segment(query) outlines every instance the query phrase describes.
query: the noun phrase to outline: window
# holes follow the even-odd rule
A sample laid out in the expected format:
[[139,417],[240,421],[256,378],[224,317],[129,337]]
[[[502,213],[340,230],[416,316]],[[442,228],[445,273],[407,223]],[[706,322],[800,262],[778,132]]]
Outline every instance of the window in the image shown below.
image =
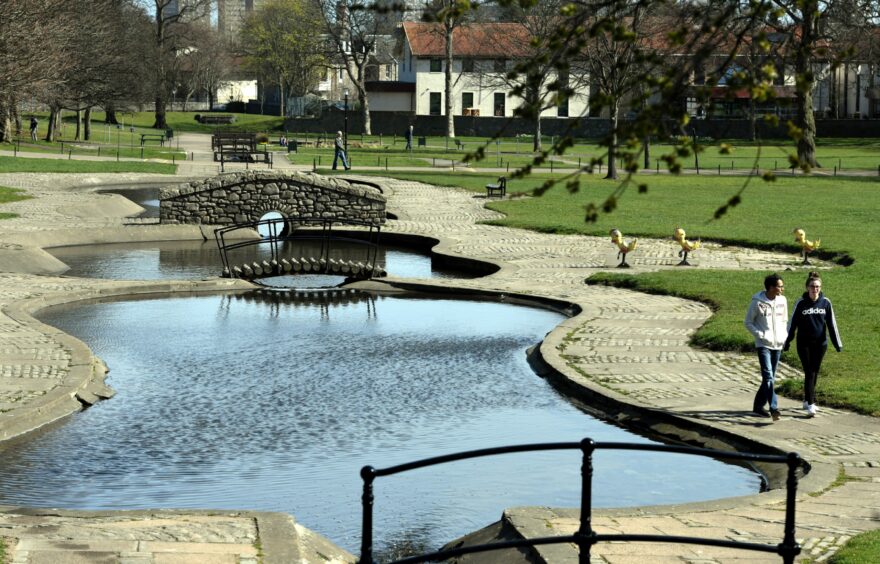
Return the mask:
[[435,58],[430,60],[430,72],[442,72],[443,68],[442,62],[443,63],[442,59]]
[[497,72],[506,72],[506,59],[495,59],[493,63],[493,70]]
[[[462,60],[462,72],[474,72],[474,59],[467,58]],[[471,106],[466,106],[469,107]]]
[[506,115],[506,110],[505,105],[506,97],[505,93],[494,93],[494,116],[502,117]]
[[386,71],[385,69],[386,80],[391,80],[393,76],[393,66],[390,64],[386,64]]
[[462,92],[462,114],[464,115],[464,111],[474,107],[473,106],[474,100],[474,96],[472,92]]
[[569,117],[569,100],[570,99],[566,98],[560,102],[557,109],[558,111],[558,117]]
[[442,94],[438,92],[431,92],[429,99],[429,115],[442,115],[441,108]]

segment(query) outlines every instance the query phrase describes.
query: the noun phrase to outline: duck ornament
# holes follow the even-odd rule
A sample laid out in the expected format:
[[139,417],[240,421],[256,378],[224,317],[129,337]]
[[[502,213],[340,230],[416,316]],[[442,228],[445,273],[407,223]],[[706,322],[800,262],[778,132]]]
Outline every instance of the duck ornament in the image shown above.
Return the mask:
[[626,255],[637,248],[637,239],[634,239],[628,242],[625,241],[621,231],[615,228],[610,230],[611,242],[617,246],[619,250],[617,257],[619,260],[622,256],[621,262],[616,266],[619,268],[629,268],[630,266],[626,261]]
[[793,231],[795,237],[795,241],[801,245],[803,259],[802,264],[807,265],[811,264],[807,257],[809,253],[819,248],[821,242],[819,238],[814,241],[806,240],[806,235],[804,229],[798,228]]
[[687,259],[689,253],[701,248],[701,243],[699,239],[695,241],[688,241],[686,238],[686,233],[684,229],[679,227],[674,230],[673,239],[681,245],[681,250],[679,251],[678,256],[683,259],[675,266],[692,266]]

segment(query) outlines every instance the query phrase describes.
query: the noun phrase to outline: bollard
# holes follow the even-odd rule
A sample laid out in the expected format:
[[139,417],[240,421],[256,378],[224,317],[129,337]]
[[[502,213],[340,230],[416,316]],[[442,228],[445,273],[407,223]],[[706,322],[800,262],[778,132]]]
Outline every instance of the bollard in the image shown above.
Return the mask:
[[432,160],[432,168],[436,166],[436,157],[433,157]]
[[72,158],[72,154],[73,150],[71,149],[70,148],[69,153],[68,159],[71,160]]
[[[508,160],[507,167],[507,171],[509,174],[510,168],[510,164]],[[879,166],[878,168],[880,168]]]
[[833,176],[835,176],[836,178],[838,166],[834,166],[833,169]]
[[377,167],[380,166],[381,166],[381,157],[379,156],[377,156]]
[[778,170],[778,161],[774,161],[774,171]]
[[734,170],[734,162],[735,161],[731,160],[731,170]]
[[97,156],[100,157],[101,155],[101,147],[99,144],[97,151],[98,149],[98,153]]
[[550,163],[550,169],[551,175],[554,171],[554,162],[551,158]]
[[388,159],[386,156],[385,163],[385,170],[388,171]]
[[657,160],[656,163],[656,173],[659,174],[659,160]]
[[172,164],[175,164],[175,153],[172,153]]
[[144,148],[145,147],[141,146],[141,158],[143,161],[144,157]]
[[194,152],[191,152],[191,158],[190,160],[194,161]]
[[64,143],[65,142],[61,141],[61,146],[60,153],[63,154],[64,152]]
[[578,168],[580,169],[582,168],[581,161],[581,157],[578,157]]
[[718,174],[720,177],[721,173],[721,166],[719,163],[718,168]]
[[316,161],[313,157],[313,171],[316,171],[317,167],[316,165]]
[[116,157],[117,162],[119,162],[120,158],[119,151],[117,148]]

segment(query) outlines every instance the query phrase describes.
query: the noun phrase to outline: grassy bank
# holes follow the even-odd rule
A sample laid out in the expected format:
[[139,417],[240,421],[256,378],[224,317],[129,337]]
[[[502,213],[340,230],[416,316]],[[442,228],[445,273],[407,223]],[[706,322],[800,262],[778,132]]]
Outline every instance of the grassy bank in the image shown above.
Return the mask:
[[[651,176],[648,194],[626,193],[616,212],[601,215],[595,224],[584,223],[584,206],[589,202],[602,202],[614,188],[614,183],[590,176],[578,194],[570,194],[560,186],[539,197],[490,202],[489,206],[507,215],[495,224],[555,233],[578,233],[607,237],[610,228],[619,228],[628,237],[670,237],[677,226],[685,227],[689,237],[792,253],[789,267],[784,272],[790,304],[802,294],[806,269],[799,264],[798,248],[793,240],[792,230],[801,226],[811,239],[820,238],[826,255],[852,264],[823,272],[824,288],[834,304],[844,343],[844,353],[828,352],[818,386],[820,404],[845,407],[880,417],[880,361],[876,354],[876,336],[880,331],[880,223],[880,180],[873,178],[785,177],[773,183],[756,182],[743,194],[743,202],[719,220],[712,220],[714,211],[741,187],[742,177]],[[752,350],[752,339],[741,324],[750,296],[761,289],[765,272],[678,270],[637,275],[596,273],[588,282],[623,286],[647,292],[665,293],[694,299],[710,304],[717,314],[693,337],[698,344],[720,350]],[[481,193],[494,175],[397,173],[392,176],[439,184],[458,185]],[[511,181],[511,191],[526,190],[540,183],[540,179]],[[802,381],[786,382],[781,391],[799,399]],[[784,357],[793,366],[800,366],[794,351]],[[691,255],[696,260],[709,249]]]
[[[7,203],[29,199],[30,197],[26,195],[22,191],[18,189],[0,186],[0,205]],[[0,220],[12,218],[18,216],[18,214],[5,212],[0,212]]]
[[104,173],[133,172],[167,174],[176,174],[176,165],[163,163],[132,161],[95,161],[10,157],[0,156],[0,173],[42,172],[47,173]]

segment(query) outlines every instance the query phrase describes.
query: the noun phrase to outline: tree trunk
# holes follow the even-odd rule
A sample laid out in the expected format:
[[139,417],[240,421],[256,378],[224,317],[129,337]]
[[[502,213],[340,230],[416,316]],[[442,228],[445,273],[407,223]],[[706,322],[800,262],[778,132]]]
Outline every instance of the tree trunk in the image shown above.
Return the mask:
[[453,52],[453,31],[454,27],[450,21],[446,21],[446,31],[445,61],[445,110],[447,125],[446,129],[447,137],[451,138],[455,138],[455,133],[453,103],[453,85],[452,74]]
[[55,141],[58,117],[61,110],[50,104],[50,112],[47,123],[47,133],[44,141],[50,142],[54,142]]
[[279,116],[283,118],[285,115],[285,91],[284,84],[284,80],[279,78]]
[[76,122],[74,140],[77,141],[82,141],[82,117],[81,110],[77,109],[75,112]]
[[612,104],[609,105],[611,131],[609,135],[608,160],[608,170],[605,179],[617,179],[618,177],[616,164],[617,134],[619,107],[619,103],[616,99]]
[[811,65],[812,61],[811,48],[816,38],[817,5],[815,0],[806,0],[801,10],[801,36],[795,59],[795,69],[797,74],[798,84],[796,101],[797,109],[796,126],[800,128],[802,132],[801,136],[797,141],[798,158],[801,166],[814,167],[819,167],[815,154],[816,146],[815,142],[816,132],[815,118],[813,108],[812,93],[814,82]]
[[116,113],[115,107],[112,103],[105,106],[105,118],[104,123],[110,125],[118,125],[119,123]]
[[370,114],[367,95],[365,90],[359,87],[358,95],[358,99],[360,104],[361,104],[364,123],[364,135],[371,135],[371,125]]
[[89,107],[84,110],[83,120],[84,134],[84,139],[87,141],[91,139],[91,114],[93,108]]
[[168,129],[166,118],[166,105],[167,103],[163,94],[161,93],[156,95],[155,102],[155,120],[152,127],[155,129]]
[[533,151],[538,152],[542,150],[542,140],[541,119],[539,114],[535,119],[534,130]]
[[7,142],[13,140],[14,122],[13,108],[15,107],[12,97],[0,96],[0,142]]

